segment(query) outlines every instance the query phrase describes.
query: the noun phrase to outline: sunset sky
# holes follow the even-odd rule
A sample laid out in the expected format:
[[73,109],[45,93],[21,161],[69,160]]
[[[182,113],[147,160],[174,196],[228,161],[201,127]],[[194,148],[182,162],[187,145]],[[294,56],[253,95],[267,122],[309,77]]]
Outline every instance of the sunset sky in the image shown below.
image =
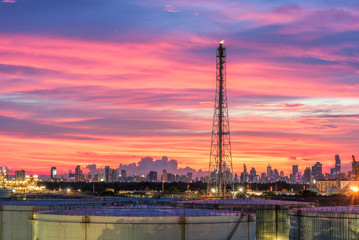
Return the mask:
[[318,0],[254,0],[250,1],[230,0],[213,1],[207,0],[11,0],[0,0],[0,164],[13,170],[25,169],[28,173],[49,173],[51,166],[56,166],[60,173],[89,164],[116,167],[120,164],[130,164],[148,156],[158,160],[164,155],[177,160],[180,167],[208,170],[211,130],[215,89],[215,53],[218,42],[224,39],[227,50],[227,83],[234,171],[240,173],[244,162],[248,168],[255,167],[258,173],[264,171],[269,163],[275,168],[289,174],[292,164],[298,164],[300,171],[318,161],[322,162],[325,171],[334,166],[334,154],[340,154],[344,170],[351,169],[351,154],[359,155],[359,2],[355,0],[340,1]]

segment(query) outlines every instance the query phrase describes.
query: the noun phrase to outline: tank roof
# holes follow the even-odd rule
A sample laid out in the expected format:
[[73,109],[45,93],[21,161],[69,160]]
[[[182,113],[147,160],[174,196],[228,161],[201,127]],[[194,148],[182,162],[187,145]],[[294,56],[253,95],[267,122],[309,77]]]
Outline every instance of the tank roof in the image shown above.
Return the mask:
[[90,201],[73,200],[55,199],[41,199],[37,200],[0,200],[0,205],[7,205],[26,206],[44,206],[63,205],[76,205],[95,204],[100,204],[100,202]]
[[203,209],[181,208],[169,207],[161,206],[157,206],[139,205],[141,206],[125,207],[118,207],[96,208],[79,209],[67,210],[56,210],[40,211],[39,214],[65,215],[86,216],[115,216],[138,217],[165,217],[188,216],[237,216],[241,215],[241,212],[237,211],[207,210]]
[[359,214],[359,206],[357,205],[355,206],[334,206],[318,207],[308,208],[304,208],[294,209],[297,211],[299,210],[307,212],[314,212],[333,213],[355,213]]
[[214,200],[205,200],[185,201],[179,203],[190,204],[207,204],[228,205],[292,205],[301,205],[299,206],[307,205],[311,205],[314,203],[306,202],[291,201],[275,200],[255,199],[218,199]]

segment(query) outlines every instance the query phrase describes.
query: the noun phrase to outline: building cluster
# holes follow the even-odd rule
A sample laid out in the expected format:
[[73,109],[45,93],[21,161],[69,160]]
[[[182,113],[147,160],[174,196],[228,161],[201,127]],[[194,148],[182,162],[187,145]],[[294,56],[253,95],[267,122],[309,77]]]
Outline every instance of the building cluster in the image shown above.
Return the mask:
[[[169,173],[164,169],[160,175],[157,171],[149,171],[147,175],[139,175],[135,174],[131,176],[127,176],[127,173],[125,169],[119,169],[121,168],[114,169],[107,166],[103,168],[99,168],[94,164],[92,165],[88,165],[89,172],[85,175],[82,171],[80,165],[77,165],[74,172],[70,171],[67,176],[62,175],[61,177],[57,175],[57,168],[52,166],[51,171],[51,176],[50,181],[58,182],[62,181],[77,182],[147,182],[169,182],[167,183],[176,182],[193,182],[193,175],[190,171],[185,175],[181,175],[177,174]],[[206,181],[202,176],[200,179],[196,178],[196,181]]]
[[257,175],[257,171],[253,168],[248,172],[246,165],[244,164],[244,170],[240,175],[239,180],[237,174],[235,176],[235,181],[243,183],[245,182],[250,183],[268,183],[280,181],[285,181],[291,183],[310,184],[314,184],[320,180],[345,180],[356,179],[354,172],[355,166],[353,162],[353,169],[347,173],[341,172],[341,161],[339,155],[335,155],[335,164],[333,168],[331,168],[330,173],[323,173],[322,165],[320,162],[316,162],[313,166],[305,168],[303,172],[299,171],[298,165],[292,165],[292,172],[289,176],[285,176],[283,171],[279,171],[276,169],[272,169],[270,163],[267,167],[267,171]]

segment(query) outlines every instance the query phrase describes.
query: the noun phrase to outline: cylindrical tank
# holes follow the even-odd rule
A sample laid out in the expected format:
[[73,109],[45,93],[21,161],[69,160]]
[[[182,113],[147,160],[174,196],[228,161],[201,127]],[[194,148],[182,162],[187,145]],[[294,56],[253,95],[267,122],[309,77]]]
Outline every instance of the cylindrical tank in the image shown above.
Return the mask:
[[6,189],[0,189],[0,199],[5,199],[11,197],[11,191]]
[[69,210],[43,211],[36,213],[33,221],[34,231],[34,239],[39,240],[60,240],[64,239],[79,240],[135,239],[140,240],[156,239],[157,240],[174,239],[199,240],[244,239],[255,239],[255,219],[254,215],[248,214],[242,214],[238,212],[232,212],[213,210],[189,209],[181,208],[161,207],[137,206],[135,207],[113,207],[98,209],[86,209],[73,211]]
[[330,196],[335,195],[339,193],[339,189],[335,187],[332,187],[328,188],[328,189],[326,193],[327,196]]
[[0,240],[32,240],[32,224],[31,219],[36,211],[42,210],[59,209],[66,209],[81,208],[94,207],[99,205],[99,203],[89,202],[85,201],[65,200],[43,199],[45,200],[8,200],[0,201]]
[[198,208],[217,209],[229,209],[240,210],[255,211],[256,219],[256,240],[271,240],[275,239],[280,240],[289,240],[289,231],[290,223],[288,213],[289,208],[307,207],[312,205],[312,203],[289,201],[254,199],[226,199],[224,200],[213,200],[191,201],[178,202],[178,204],[182,206]]
[[336,206],[334,207],[324,207],[306,208],[291,210],[289,211],[290,219],[290,240],[310,240],[333,239],[338,239],[353,240],[359,238],[359,206]]

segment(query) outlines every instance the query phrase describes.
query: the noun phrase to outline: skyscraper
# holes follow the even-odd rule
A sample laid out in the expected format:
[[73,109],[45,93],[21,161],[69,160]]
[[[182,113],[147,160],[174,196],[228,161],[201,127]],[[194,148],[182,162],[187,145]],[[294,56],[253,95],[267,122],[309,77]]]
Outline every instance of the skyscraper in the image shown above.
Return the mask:
[[77,165],[75,169],[75,181],[85,181],[85,180],[82,170],[80,169],[80,165]]
[[57,171],[56,167],[52,167],[51,170],[51,178],[52,180],[56,179],[57,175]]
[[312,173],[314,177],[316,180],[324,178],[324,177],[322,173],[322,164],[320,162],[316,162],[316,164],[312,166]]
[[339,174],[341,171],[341,162],[340,158],[338,154],[336,154],[335,157],[335,168],[336,174]]
[[105,182],[109,182],[110,180],[110,167],[109,166],[105,166]]
[[302,177],[302,182],[307,183],[305,184],[309,184],[311,180],[311,172],[310,167],[307,167],[304,171],[304,173]]
[[149,174],[149,181],[152,182],[157,182],[157,172],[155,171],[150,171]]
[[298,172],[298,165],[292,165],[292,177],[291,181],[294,182],[296,182],[296,175]]
[[162,182],[168,182],[168,174],[166,170],[163,170],[161,178]]

